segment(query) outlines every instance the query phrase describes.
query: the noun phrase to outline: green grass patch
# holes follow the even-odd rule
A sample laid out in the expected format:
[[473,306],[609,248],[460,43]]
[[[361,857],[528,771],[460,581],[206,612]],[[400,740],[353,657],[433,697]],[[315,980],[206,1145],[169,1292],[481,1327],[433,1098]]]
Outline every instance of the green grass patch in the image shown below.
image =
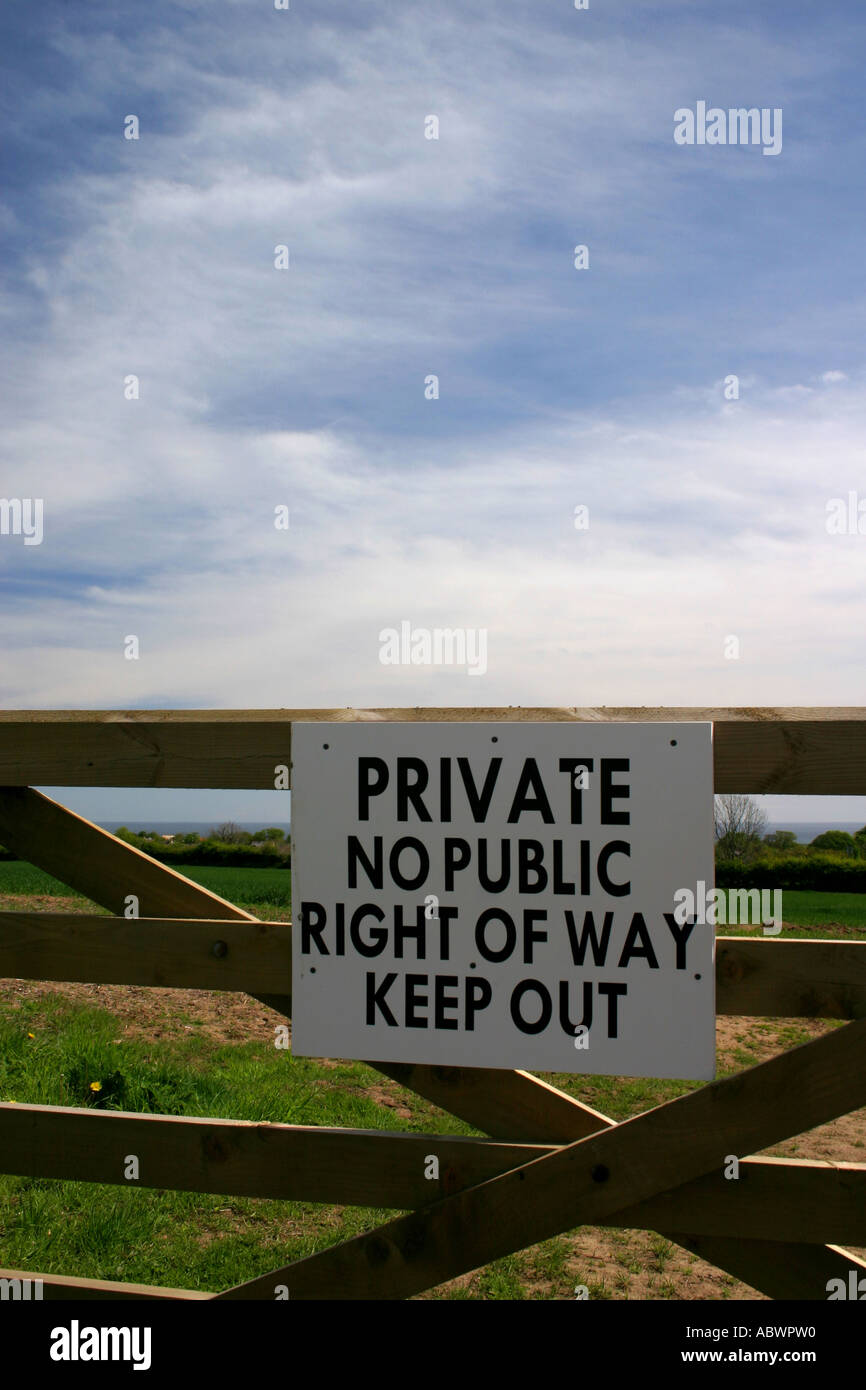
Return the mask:
[[[288,912],[291,905],[291,871],[286,869],[191,866],[184,870],[184,875],[229,901],[261,909],[257,915],[266,915],[264,909],[278,908]],[[819,891],[784,890],[782,897],[784,922],[806,929],[797,935],[807,937],[832,937],[834,929],[840,927],[866,932],[866,894],[830,893]],[[54,877],[24,862],[0,862],[0,895],[39,895],[66,896],[76,899],[76,910],[82,910],[77,904],[86,901]],[[718,926],[719,935],[761,934],[761,925]]]
[[0,894],[17,895],[37,895],[68,896],[72,891],[59,880],[39,869],[22,861],[2,861],[0,865]]
[[232,902],[247,906],[252,903],[291,908],[291,870],[274,868],[249,868],[192,866],[181,870],[183,874],[211,891]]
[[[783,890],[781,895],[783,920],[786,925],[779,937],[792,934],[786,929],[792,925],[803,929],[796,932],[798,937],[809,939],[832,939],[840,935],[839,928],[845,928],[844,936],[856,938],[859,934],[866,934],[866,894],[795,890]],[[753,924],[717,926],[717,935],[763,935],[760,922]],[[732,890],[725,890],[728,898]],[[772,896],[769,900],[772,909]]]
[[[231,902],[247,905],[253,903],[289,908],[291,904],[291,869],[190,866],[183,869],[183,875]],[[42,895],[79,897],[69,887],[53,876],[27,863],[20,861],[0,862],[0,895]]]
[[[405,1093],[408,1118],[373,1100],[372,1089],[383,1078],[361,1063],[343,1062],[334,1067],[276,1050],[272,1030],[245,1043],[217,1044],[198,1034],[185,1034],[156,1043],[117,1037],[120,1024],[109,1011],[72,1005],[57,994],[34,1000],[0,1002],[0,1100],[140,1112],[372,1129],[466,1134],[474,1131],[453,1117],[442,1115],[421,1099]],[[227,1287],[389,1220],[389,1211],[71,1182],[0,1175],[0,1266],[208,1290]]]

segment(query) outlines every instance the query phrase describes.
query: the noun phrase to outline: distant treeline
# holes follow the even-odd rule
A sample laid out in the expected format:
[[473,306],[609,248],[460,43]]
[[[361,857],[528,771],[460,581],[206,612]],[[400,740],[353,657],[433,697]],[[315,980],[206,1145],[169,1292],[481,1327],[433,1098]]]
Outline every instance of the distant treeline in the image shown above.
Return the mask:
[[805,857],[783,856],[759,857],[749,861],[716,859],[715,883],[718,888],[770,888],[833,892],[866,893],[866,859],[853,860],[840,854],[819,853]]
[[148,830],[133,831],[124,826],[114,832],[118,837],[159,861],[179,868],[183,866],[264,867],[287,868],[291,866],[291,837],[276,826],[249,833],[230,821],[214,827],[203,836],[195,832],[175,835],[169,842],[160,832]]
[[[114,833],[121,839],[161,862],[177,867],[184,866],[266,867],[291,868],[291,836],[275,826],[252,833],[244,831],[231,822],[211,829],[204,837],[193,832],[175,835],[171,841],[165,840],[159,832],[147,830],[134,832],[123,826]],[[0,861],[14,861],[20,856],[0,845]]]
[[716,885],[721,888],[770,888],[866,893],[866,826],[852,834],[837,830],[822,832],[808,844],[799,844],[793,831],[777,831],[764,836],[734,833],[721,837],[716,844]]
[[[720,888],[771,888],[866,893],[866,826],[853,835],[840,831],[823,832],[809,844],[800,844],[792,831],[777,831],[768,835],[728,835],[716,842],[715,883]],[[273,827],[251,833],[229,823],[215,827],[204,836],[192,832],[176,835],[171,842],[164,840],[159,832],[146,830],[134,832],[123,826],[115,832],[118,837],[161,862],[180,868],[184,865],[291,868],[291,838],[279,828]],[[11,861],[19,856],[0,846],[0,861]]]

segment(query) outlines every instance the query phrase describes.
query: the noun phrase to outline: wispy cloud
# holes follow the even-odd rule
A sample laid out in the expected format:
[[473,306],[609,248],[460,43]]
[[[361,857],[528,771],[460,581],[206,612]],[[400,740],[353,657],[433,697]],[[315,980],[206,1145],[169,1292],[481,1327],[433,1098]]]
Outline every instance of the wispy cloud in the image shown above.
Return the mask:
[[[433,12],[335,3],[281,14],[256,5],[114,8],[110,17],[76,5],[16,21],[23,68],[1,224],[15,269],[1,304],[9,401],[1,433],[3,495],[45,498],[45,543],[26,551],[2,539],[4,706],[696,703],[843,703],[860,699],[865,538],[827,536],[825,501],[859,485],[865,408],[861,298],[846,258],[861,225],[862,197],[850,174],[863,143],[846,116],[857,76],[843,55],[856,43],[845,12],[780,33],[776,22],[703,6],[612,5],[586,14],[513,4],[442,4]],[[677,148],[672,137],[675,108],[699,99],[785,108],[784,152]],[[378,632],[402,621],[488,630],[488,674],[474,682],[451,670],[381,665]],[[141,139],[122,139],[126,114],[139,115]],[[590,269],[574,270],[574,244],[590,246]],[[140,660],[123,659],[126,634],[140,636]],[[275,245],[290,247],[290,270],[274,269]],[[739,635],[740,660],[724,659],[723,640]],[[424,118],[438,115],[440,139],[424,140]],[[289,506],[289,531],[274,528],[274,507]],[[588,531],[572,524],[579,503],[591,509]],[[439,376],[439,400],[423,396],[428,374]],[[136,375],[140,398],[124,399],[124,379]],[[724,398],[729,374],[739,377],[739,399]]]

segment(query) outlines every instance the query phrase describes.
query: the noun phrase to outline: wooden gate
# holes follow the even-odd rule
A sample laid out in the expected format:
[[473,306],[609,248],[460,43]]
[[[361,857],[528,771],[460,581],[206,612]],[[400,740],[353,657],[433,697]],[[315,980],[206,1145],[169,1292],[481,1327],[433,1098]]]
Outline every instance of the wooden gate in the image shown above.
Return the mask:
[[[42,1278],[45,1298],[274,1299],[282,1285],[291,1299],[405,1298],[581,1224],[653,1229],[774,1298],[825,1299],[827,1281],[866,1266],[837,1242],[866,1246],[866,1165],[748,1157],[866,1104],[866,943],[728,937],[717,942],[717,1007],[720,1014],[853,1020],[823,1037],[619,1124],[526,1072],[371,1063],[389,1076],[492,1137],[476,1139],[0,1104],[0,1172],[123,1185],[122,1156],[139,1155],[142,1186],[408,1210],[411,1214],[219,1294],[3,1269],[0,1278]],[[291,927],[260,921],[38,793],[33,785],[273,789],[279,768],[290,766],[292,720],[713,720],[715,792],[866,794],[866,709],[589,709],[280,710],[276,711],[0,712],[0,842],[116,915],[0,914],[0,977],[244,991],[290,1018],[291,997],[272,993],[275,980],[291,980]],[[726,1156],[741,1156],[740,1180],[724,1180]],[[424,1156],[439,1156],[439,1181],[424,1178]],[[139,898],[141,917],[121,916],[129,894]]]

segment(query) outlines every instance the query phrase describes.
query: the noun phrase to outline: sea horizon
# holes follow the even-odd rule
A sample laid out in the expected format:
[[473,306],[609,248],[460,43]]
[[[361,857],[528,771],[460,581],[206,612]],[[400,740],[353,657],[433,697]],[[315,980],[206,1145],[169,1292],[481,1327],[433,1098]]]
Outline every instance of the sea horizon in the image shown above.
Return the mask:
[[[114,820],[107,822],[96,822],[100,827],[113,833],[123,826],[134,833],[144,830],[153,830],[163,834],[179,834],[196,832],[202,835],[219,825],[228,823],[228,819],[203,821],[168,821],[136,819],[127,820]],[[252,832],[268,828],[280,828],[285,833],[290,830],[290,823],[277,820],[263,820],[251,822],[233,821],[241,830]]]
[[[226,822],[212,821],[146,821],[125,819],[98,823],[101,828],[113,832],[124,826],[134,833],[143,830],[153,830],[163,834],[174,834],[197,833],[203,835],[217,824]],[[793,830],[799,843],[809,843],[818,835],[827,831],[838,830],[851,834],[863,827],[863,821],[789,821],[768,822],[767,834],[782,830]],[[253,833],[264,828],[279,827],[284,833],[291,833],[291,822],[277,821],[237,821],[238,828]]]

